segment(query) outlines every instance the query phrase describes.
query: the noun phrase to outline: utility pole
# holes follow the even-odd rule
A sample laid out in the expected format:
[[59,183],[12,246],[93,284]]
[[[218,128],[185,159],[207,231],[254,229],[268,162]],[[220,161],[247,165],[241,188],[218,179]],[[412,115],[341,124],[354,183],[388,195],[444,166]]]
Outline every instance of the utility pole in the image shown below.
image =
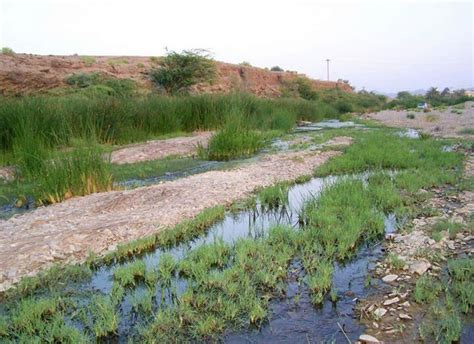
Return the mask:
[[329,65],[330,59],[326,59],[327,65],[327,81],[329,81]]

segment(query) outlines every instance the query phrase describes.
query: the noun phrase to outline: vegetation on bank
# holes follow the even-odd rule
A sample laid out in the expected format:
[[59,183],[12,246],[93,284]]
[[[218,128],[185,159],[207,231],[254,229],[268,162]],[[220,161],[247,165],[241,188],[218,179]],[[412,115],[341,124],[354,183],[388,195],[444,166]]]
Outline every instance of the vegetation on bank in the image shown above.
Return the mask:
[[186,50],[180,53],[173,51],[169,51],[166,56],[161,59],[159,68],[154,68],[149,72],[151,80],[164,89],[168,95],[188,92],[191,86],[201,83],[211,83],[215,78],[217,74],[217,70],[215,62],[211,59],[209,54],[203,50]]
[[[142,141],[156,137],[177,132],[191,132],[197,130],[218,130],[208,149],[202,153],[210,159],[225,160],[248,156],[260,150],[269,137],[268,132],[284,132],[290,130],[297,120],[319,121],[325,118],[338,118],[344,111],[335,107],[331,101],[346,97],[345,92],[334,91],[331,100],[307,100],[290,98],[262,99],[248,94],[208,95],[169,97],[155,95],[146,97],[122,95],[126,88],[122,81],[114,80],[109,86],[95,83],[110,82],[98,76],[75,75],[70,82],[82,91],[95,86],[114,88],[114,92],[109,93],[82,92],[59,96],[36,96],[17,98],[2,98],[0,105],[0,165],[6,166],[11,165],[16,167],[16,179],[13,183],[0,185],[4,197],[12,191],[19,190],[16,196],[22,198],[33,196],[38,204],[56,202],[72,196],[109,190],[114,181],[106,154],[110,146]],[[61,178],[60,186],[55,186],[57,179]],[[100,161],[100,155],[105,157],[105,162]]]
[[474,259],[466,257],[449,259],[448,264],[447,275],[442,275],[440,278],[428,276],[423,276],[417,280],[414,292],[416,302],[422,304],[430,304],[426,315],[420,328],[420,332],[421,338],[425,341],[434,341],[438,343],[450,343],[459,341],[461,335],[462,325],[462,315],[469,316],[472,312],[474,304]]
[[390,109],[395,108],[412,109],[417,107],[421,103],[427,102],[430,106],[435,107],[449,106],[459,104],[473,99],[473,98],[465,94],[465,90],[461,89],[452,91],[448,88],[443,89],[440,93],[436,87],[431,87],[425,95],[416,95],[406,91],[398,92],[396,98],[387,103],[385,107]]
[[[403,216],[413,216],[424,209],[419,188],[439,187],[448,184],[457,187],[462,165],[462,156],[455,152],[446,152],[441,148],[448,143],[429,138],[418,140],[399,137],[387,129],[374,132],[358,132],[353,145],[345,149],[345,154],[334,158],[317,170],[318,174],[347,174],[371,172],[365,181],[356,176],[345,177],[325,186],[320,196],[307,201],[301,214],[301,227],[297,230],[286,227],[273,227],[260,238],[242,238],[233,243],[217,240],[190,249],[179,259],[162,253],[157,264],[145,265],[146,258],[140,258],[141,253],[157,246],[172,247],[181,242],[185,242],[204,232],[209,224],[224,215],[223,208],[217,209],[197,220],[123,246],[106,258],[105,262],[124,262],[114,268],[114,284],[109,294],[92,296],[88,305],[76,304],[70,290],[55,282],[20,284],[20,288],[29,292],[21,294],[32,310],[38,308],[37,317],[26,327],[22,325],[29,321],[22,307],[14,302],[16,297],[13,292],[0,324],[0,338],[12,340],[39,338],[52,341],[85,338],[89,341],[104,339],[116,334],[121,320],[121,305],[129,300],[133,313],[142,325],[133,339],[144,342],[213,340],[227,329],[261,325],[268,316],[269,299],[284,294],[289,263],[293,261],[300,261],[305,273],[301,281],[308,289],[315,304],[321,303],[332,289],[333,261],[345,261],[354,255],[361,243],[378,238],[383,234],[385,214],[393,213]],[[263,206],[270,208],[283,204],[287,201],[287,186],[282,184],[259,191],[258,197]],[[450,264],[451,277],[462,283],[473,276],[466,274],[465,264]],[[40,293],[35,289],[41,285],[52,288],[54,293]],[[463,300],[470,296],[458,287],[456,295]],[[187,281],[185,289],[178,292],[178,286],[183,280]],[[449,326],[443,326],[437,330],[448,334]],[[71,314],[76,315],[73,322],[65,322]],[[396,174],[386,173],[385,169],[398,170]],[[83,324],[78,328],[72,326],[75,321]],[[380,148],[382,138],[387,152]],[[430,172],[435,177],[425,180]],[[471,310],[472,304],[462,301]],[[87,280],[87,275],[76,274]],[[83,319],[76,314],[85,314]]]

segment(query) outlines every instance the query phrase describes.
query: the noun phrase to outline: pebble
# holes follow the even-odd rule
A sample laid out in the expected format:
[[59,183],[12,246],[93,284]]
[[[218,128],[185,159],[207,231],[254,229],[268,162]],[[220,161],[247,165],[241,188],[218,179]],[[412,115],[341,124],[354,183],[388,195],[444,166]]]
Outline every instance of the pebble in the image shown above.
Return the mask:
[[399,297],[394,297],[394,298],[386,300],[383,304],[384,306],[388,306],[399,302],[400,301]]
[[363,334],[359,336],[359,341],[363,342],[364,343],[380,343],[380,341],[374,337],[366,334]]
[[410,320],[413,318],[409,315],[404,313],[400,313],[399,316],[400,319],[406,320]]
[[399,276],[394,274],[391,274],[384,276],[382,279],[383,282],[388,283],[396,281],[396,280],[398,277]]
[[387,312],[388,311],[384,308],[378,308],[374,311],[374,315],[380,318],[384,316]]
[[415,273],[421,276],[422,275],[431,267],[431,264],[427,261],[421,260],[415,262],[410,265],[410,272]]

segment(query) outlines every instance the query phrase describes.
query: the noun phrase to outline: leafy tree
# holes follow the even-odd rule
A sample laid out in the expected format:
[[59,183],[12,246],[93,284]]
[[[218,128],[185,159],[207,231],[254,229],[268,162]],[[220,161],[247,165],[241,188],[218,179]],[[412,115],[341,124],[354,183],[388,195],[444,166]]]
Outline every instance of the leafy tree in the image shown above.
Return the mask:
[[1,54],[12,56],[16,53],[10,48],[8,47],[2,47],[1,50]]
[[445,98],[450,96],[450,89],[446,87],[447,88],[444,88],[440,95],[441,95],[442,98]]
[[211,82],[216,77],[216,66],[214,62],[206,51],[198,49],[192,50],[185,50],[180,53],[173,51],[168,52],[166,56],[159,62],[161,68],[155,68],[150,71],[150,77],[155,83],[163,88],[169,94],[175,94],[188,91],[190,87],[198,83],[207,82]]
[[436,87],[431,87],[427,92],[425,96],[425,98],[429,101],[433,102],[434,101],[438,101],[440,98],[440,94]]
[[277,66],[272,67],[270,70],[273,71],[278,72],[282,72],[284,71],[281,67]]
[[401,91],[397,93],[397,97],[395,97],[399,100],[404,100],[409,99],[413,96],[410,92],[406,91]]

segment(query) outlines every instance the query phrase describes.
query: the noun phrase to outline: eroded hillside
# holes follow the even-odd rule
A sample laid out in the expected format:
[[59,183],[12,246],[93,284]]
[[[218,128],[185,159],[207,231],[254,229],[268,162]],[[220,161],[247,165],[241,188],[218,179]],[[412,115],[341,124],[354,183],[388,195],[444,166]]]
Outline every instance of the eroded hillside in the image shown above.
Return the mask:
[[[46,56],[26,54],[16,54],[12,55],[0,55],[0,92],[5,95],[32,93],[67,86],[64,78],[75,73],[98,73],[104,76],[122,79],[133,79],[141,88],[150,89],[154,87],[148,77],[148,72],[151,68],[159,66],[159,58],[153,57],[111,56],[56,56],[50,55]],[[284,87],[302,75],[292,72],[274,72],[260,68],[217,62],[218,76],[214,83],[210,85],[199,84],[193,90],[199,93],[225,93],[236,90],[249,92],[259,96],[272,97],[280,96]],[[311,80],[315,89],[332,88],[338,88],[350,92],[350,86],[344,83],[332,82],[317,80]]]

